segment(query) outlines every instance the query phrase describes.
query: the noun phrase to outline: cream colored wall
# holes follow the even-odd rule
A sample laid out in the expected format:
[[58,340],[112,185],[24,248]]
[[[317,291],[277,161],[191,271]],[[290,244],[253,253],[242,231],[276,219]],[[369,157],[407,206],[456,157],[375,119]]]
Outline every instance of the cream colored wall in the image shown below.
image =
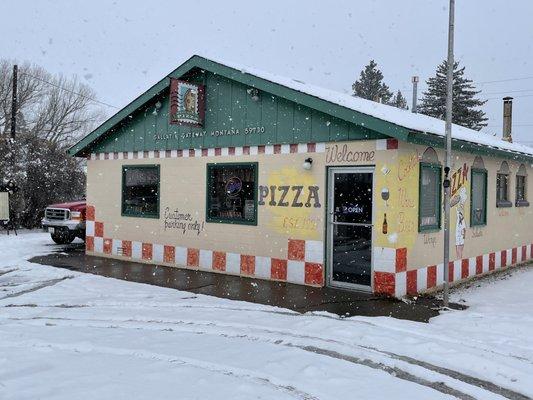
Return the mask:
[[[325,145],[325,151],[315,153],[269,154],[183,158],[169,158],[122,160],[88,160],[88,203],[95,206],[96,220],[104,222],[104,238],[110,238],[287,259],[288,239],[310,240],[320,242],[325,240],[324,220],[326,207],[326,167],[369,165],[375,167],[374,224],[373,246],[387,248],[407,248],[407,269],[414,269],[441,263],[442,257],[443,231],[418,233],[418,193],[419,161],[426,147],[399,142],[399,149],[387,149],[384,140],[331,143]],[[280,207],[267,204],[258,206],[258,226],[212,223],[205,222],[206,182],[206,164],[212,162],[258,162],[259,186],[304,186],[303,201],[307,199],[309,186],[318,186],[320,207]],[[488,172],[488,221],[485,227],[470,228],[470,172],[475,156],[456,152],[455,169],[467,164],[468,170],[465,185],[468,198],[464,205],[467,229],[463,257],[468,258],[533,242],[533,234],[530,226],[533,221],[533,207],[496,208],[495,203],[496,172],[500,167],[501,159],[482,157]],[[159,164],[161,168],[160,219],[121,217],[121,183],[122,165]],[[166,209],[192,215],[191,229],[182,230],[165,228]],[[456,211],[452,207],[450,256],[456,260],[455,235]],[[515,187],[515,174],[521,163],[508,161],[511,170],[510,197],[514,203]],[[302,163],[308,157],[313,157],[313,168],[309,171],[303,170]],[[388,228],[387,234],[382,232],[382,224],[386,213]],[[388,201],[382,199],[381,193],[386,188],[390,194]],[[527,185],[528,198],[533,200],[531,185]],[[444,152],[437,150],[439,161],[444,161]],[[293,191],[289,191],[287,200],[291,203]],[[527,165],[528,175],[532,175],[531,166]]]
[[[464,204],[464,211],[466,226],[466,235],[462,259],[479,256],[493,252],[533,243],[533,204],[529,207],[514,207],[516,173],[522,162],[506,160],[510,166],[509,198],[514,205],[509,208],[496,208],[496,173],[504,159],[481,156],[488,172],[487,189],[487,225],[480,227],[470,227],[470,189],[471,169],[476,155],[459,152],[454,152],[452,173],[467,166],[466,181],[464,185],[467,198]],[[443,229],[437,232],[418,233],[418,168],[414,167],[411,171],[404,186],[407,193],[412,193],[405,207],[400,207],[405,210],[410,229],[401,244],[407,246],[407,266],[409,270],[442,263],[443,251]],[[411,145],[407,143],[400,143],[399,159],[404,161],[404,165],[411,164],[406,160],[413,160],[420,159],[427,147]],[[457,206],[451,208],[450,251],[450,261],[459,259],[455,243],[455,235],[457,215]],[[533,177],[531,165],[525,163],[530,181]],[[530,183],[527,187],[528,199],[533,199],[533,193]],[[444,163],[444,151],[437,150],[439,161]]]
[[[357,165],[373,165],[377,160],[388,156],[376,150],[376,141],[359,141],[350,143],[326,144],[322,151],[314,153],[271,154],[180,158],[131,159],[123,160],[101,159],[88,161],[87,202],[95,207],[96,221],[104,222],[104,238],[109,238],[252,255],[288,259],[288,238],[324,242],[324,219],[326,204],[326,166]],[[291,186],[304,186],[300,200],[305,203],[309,195],[309,186],[318,186],[320,207],[316,207],[312,198],[310,207],[282,207],[269,205],[270,195],[263,204],[258,206],[258,226],[206,222],[206,164],[214,162],[220,163],[233,162],[258,162],[258,186]],[[121,216],[121,197],[122,165],[160,164],[160,219]],[[165,213],[177,211],[183,214],[191,214],[193,226],[200,226],[200,230],[189,229],[183,230],[165,228]],[[301,167],[307,157],[314,159],[312,169],[308,171]],[[285,200],[291,203],[295,192],[290,190]],[[281,191],[277,190],[274,201],[279,202]]]
[[[324,190],[324,168],[322,157],[315,157],[313,168],[308,172],[301,167],[307,154],[277,154],[273,155],[255,155],[178,158],[141,159],[129,160],[88,160],[87,203],[95,206],[96,220],[104,222],[104,237],[144,242],[272,257],[287,258],[287,239],[322,240],[323,230]],[[275,186],[284,185],[304,185],[300,200],[306,201],[309,193],[308,186],[319,186],[320,208],[313,207],[314,201],[310,207],[274,207],[267,204],[258,207],[258,226],[206,222],[206,163],[258,162],[259,185]],[[123,165],[139,165],[144,164],[160,164],[160,219],[121,216],[121,177]],[[190,214],[193,220],[186,223],[191,229],[174,229],[165,226],[165,216],[169,211]],[[294,191],[290,191],[285,199],[292,203]],[[275,200],[279,201],[281,192],[277,191]]]

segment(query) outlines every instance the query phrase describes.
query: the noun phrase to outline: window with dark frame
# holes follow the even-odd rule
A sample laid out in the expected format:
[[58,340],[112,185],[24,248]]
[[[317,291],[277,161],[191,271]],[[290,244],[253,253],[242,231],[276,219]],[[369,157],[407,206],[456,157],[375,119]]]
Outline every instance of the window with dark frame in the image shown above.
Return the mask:
[[440,164],[428,163],[420,163],[419,190],[419,231],[437,230],[440,229],[441,209],[441,168]]
[[159,218],[159,200],[160,170],[159,165],[139,165],[137,166],[123,166],[122,175],[122,203],[121,208],[123,216],[154,218]]
[[486,225],[487,221],[487,170],[479,168],[471,168],[471,203],[470,226],[479,226]]
[[207,204],[206,217],[207,222],[229,223],[257,225],[257,163],[230,163],[226,164],[207,164]]
[[515,207],[526,207],[530,205],[527,199],[527,173],[524,163],[519,168],[516,177],[516,192]]
[[509,168],[507,162],[503,161],[501,165],[500,169],[497,173],[496,190],[496,207],[512,207],[512,203],[509,199],[509,181],[510,173]]

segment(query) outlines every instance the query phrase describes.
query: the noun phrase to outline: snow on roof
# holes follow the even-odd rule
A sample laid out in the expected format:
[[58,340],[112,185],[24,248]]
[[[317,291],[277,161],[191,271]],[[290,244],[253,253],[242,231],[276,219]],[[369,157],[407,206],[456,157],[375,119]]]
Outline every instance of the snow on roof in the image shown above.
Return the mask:
[[[416,113],[346,94],[312,85],[298,80],[280,76],[253,68],[204,56],[200,56],[212,61],[240,71],[289,88],[353,110],[406,128],[411,130],[445,137],[445,122],[439,119]],[[522,153],[533,156],[533,148],[517,143],[509,143],[498,137],[454,124],[452,128],[452,138],[506,151]]]

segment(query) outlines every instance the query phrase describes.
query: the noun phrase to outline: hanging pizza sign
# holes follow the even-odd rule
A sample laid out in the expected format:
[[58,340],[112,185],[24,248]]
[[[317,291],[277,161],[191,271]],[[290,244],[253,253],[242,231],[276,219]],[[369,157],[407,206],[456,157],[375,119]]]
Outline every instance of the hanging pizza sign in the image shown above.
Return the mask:
[[171,78],[170,87],[170,124],[182,124],[196,126],[203,126],[205,114],[205,96],[204,85],[199,85]]

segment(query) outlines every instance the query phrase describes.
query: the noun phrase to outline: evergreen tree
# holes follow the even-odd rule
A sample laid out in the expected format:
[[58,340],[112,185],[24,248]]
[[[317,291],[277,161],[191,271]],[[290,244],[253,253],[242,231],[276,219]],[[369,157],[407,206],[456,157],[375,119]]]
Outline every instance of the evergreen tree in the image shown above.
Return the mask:
[[[476,97],[480,92],[476,90],[473,81],[464,76],[465,67],[459,67],[459,63],[455,61],[453,71],[453,97],[452,117],[453,123],[473,129],[479,130],[487,125],[485,114],[479,107],[483,106],[487,100],[481,100]],[[427,91],[423,93],[423,97],[419,106],[417,106],[417,112],[430,116],[444,120],[446,113],[446,80],[447,62],[445,59],[437,68],[435,77],[431,77],[427,81],[428,86]]]
[[408,110],[407,101],[405,98],[402,94],[400,90],[398,90],[389,103],[389,105],[402,109]]
[[[34,133],[18,132],[15,142],[7,135],[0,135],[0,185],[12,180],[20,190],[10,197],[10,213],[15,225],[27,228],[34,228],[39,226],[46,206],[50,204],[81,199],[85,193],[86,176],[83,168],[84,162],[70,156],[67,152],[68,146],[37,137]],[[13,162],[12,151],[16,151],[16,156]]]
[[352,85],[353,95],[359,97],[370,100],[385,103],[389,102],[393,95],[388,86],[383,81],[383,74],[377,67],[377,63],[373,60],[371,60],[361,73],[359,79]]

